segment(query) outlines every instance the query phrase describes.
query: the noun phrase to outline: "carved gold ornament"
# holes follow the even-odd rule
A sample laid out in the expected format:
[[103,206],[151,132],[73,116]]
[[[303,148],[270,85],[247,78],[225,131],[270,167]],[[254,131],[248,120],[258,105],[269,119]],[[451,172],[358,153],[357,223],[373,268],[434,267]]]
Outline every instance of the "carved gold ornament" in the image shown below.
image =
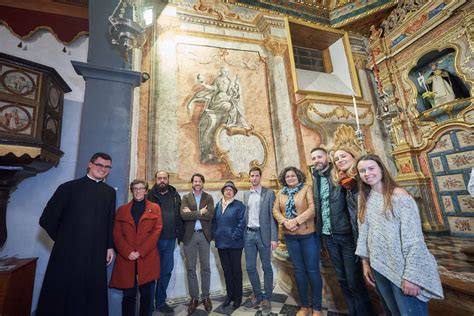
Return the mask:
[[[355,118],[355,113],[353,113],[346,108],[346,107],[341,105],[337,106],[334,110],[325,113],[318,110],[315,104],[311,104],[308,110],[325,119],[332,118],[330,117],[335,117],[339,119],[347,119],[351,117]],[[365,119],[371,111],[368,109],[363,113],[359,115],[358,114],[359,119]]]

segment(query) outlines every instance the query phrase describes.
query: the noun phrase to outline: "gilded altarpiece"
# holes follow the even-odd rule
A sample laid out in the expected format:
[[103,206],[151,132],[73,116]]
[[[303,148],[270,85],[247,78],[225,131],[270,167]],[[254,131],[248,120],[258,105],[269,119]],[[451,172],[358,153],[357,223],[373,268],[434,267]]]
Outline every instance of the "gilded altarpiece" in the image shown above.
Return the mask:
[[382,24],[382,28],[373,30],[369,47],[371,58],[368,65],[375,73],[378,83],[379,93],[386,102],[385,115],[390,131],[398,173],[398,180],[419,199],[424,230],[435,233],[449,232],[455,235],[472,236],[473,212],[472,207],[473,199],[468,196],[465,186],[473,163],[472,141],[474,116],[473,102],[474,82],[474,37],[472,32],[474,20],[474,4],[469,1],[407,1],[401,1],[393,12]]

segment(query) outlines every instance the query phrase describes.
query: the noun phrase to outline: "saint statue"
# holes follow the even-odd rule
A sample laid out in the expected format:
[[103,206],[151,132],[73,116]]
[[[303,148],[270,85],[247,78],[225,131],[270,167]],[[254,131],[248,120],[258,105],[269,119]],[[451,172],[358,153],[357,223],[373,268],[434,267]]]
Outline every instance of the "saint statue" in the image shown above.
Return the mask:
[[431,91],[435,93],[434,100],[434,105],[444,104],[453,100],[456,98],[454,93],[452,84],[450,79],[449,74],[446,70],[442,70],[438,68],[436,64],[431,64],[432,73],[428,79],[426,80],[426,84],[431,84],[432,86]]
[[216,153],[215,145],[216,139],[216,132],[219,127],[224,126],[232,128],[239,128],[250,129],[244,118],[243,111],[243,106],[241,98],[241,89],[239,80],[237,76],[233,82],[229,77],[229,73],[226,67],[222,67],[211,85],[206,84],[201,74],[197,76],[198,82],[203,88],[196,93],[187,104],[188,114],[193,114],[193,102],[206,102],[205,107],[200,116],[198,128],[199,130],[199,143],[202,163],[216,163],[221,162]]

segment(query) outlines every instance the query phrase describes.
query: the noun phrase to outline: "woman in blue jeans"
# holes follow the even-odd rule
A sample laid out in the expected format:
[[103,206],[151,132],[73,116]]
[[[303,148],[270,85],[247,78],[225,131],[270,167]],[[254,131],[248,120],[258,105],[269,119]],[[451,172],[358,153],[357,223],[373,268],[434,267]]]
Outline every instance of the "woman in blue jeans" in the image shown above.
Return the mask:
[[[287,167],[279,175],[279,181],[283,187],[276,197],[273,209],[273,215],[283,230],[286,244],[289,256],[293,264],[297,287],[301,306],[296,315],[299,316],[318,316],[322,315],[322,282],[319,265],[320,263],[320,241],[317,235],[314,221],[315,213],[312,186],[304,184],[306,177],[300,170],[295,167]],[[312,301],[310,305],[308,299],[308,280],[311,287],[312,293]]]
[[359,212],[358,217],[359,223],[359,236],[356,253],[363,261],[363,270],[366,281],[377,288],[385,303],[385,307],[389,309],[389,315],[423,316],[428,314],[427,301],[432,298],[443,299],[443,293],[435,259],[428,250],[424,240],[418,208],[413,198],[393,180],[378,156],[374,155],[367,155],[358,159],[357,168],[360,179]]

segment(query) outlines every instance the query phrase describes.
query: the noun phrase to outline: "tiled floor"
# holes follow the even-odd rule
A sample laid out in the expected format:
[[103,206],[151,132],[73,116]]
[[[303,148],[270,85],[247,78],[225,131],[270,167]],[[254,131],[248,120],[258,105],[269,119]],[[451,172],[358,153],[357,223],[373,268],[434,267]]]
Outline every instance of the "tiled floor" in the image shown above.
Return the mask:
[[[466,246],[472,246],[474,242],[472,239],[449,237],[433,237],[427,236],[426,240],[428,247],[437,260],[440,273],[447,276],[454,277],[466,282],[474,282],[474,262],[467,261],[467,256],[459,250]],[[261,311],[257,310],[248,310],[241,307],[236,310],[229,308],[223,308],[222,304],[225,298],[225,292],[220,293],[214,293],[211,297],[213,305],[213,310],[210,314],[206,313],[202,304],[198,308],[198,310],[191,316],[224,315],[247,316],[262,315]],[[283,315],[294,316],[298,307],[294,299],[285,294],[277,285],[272,298],[272,315],[275,316],[279,314]],[[179,316],[187,315],[187,308],[186,303],[181,300],[168,302],[174,307],[174,315]],[[329,315],[333,316],[340,315],[344,315],[323,310],[323,315]],[[250,289],[245,289],[244,294],[245,298],[251,294]],[[162,314],[156,311],[153,316],[162,316]]]
[[[235,310],[230,306],[226,308],[222,306],[226,294],[222,292],[222,296],[215,297],[211,296],[213,307],[213,311],[208,314],[204,309],[203,304],[199,305],[197,311],[191,315],[193,316],[222,315],[245,316],[263,315],[259,309],[253,309],[251,310],[241,307]],[[282,315],[295,315],[298,307],[293,298],[283,293],[278,286],[276,286],[272,298],[272,311],[271,316]],[[187,315],[187,305],[183,304],[179,304],[174,307],[175,312],[174,315],[179,316],[183,316]],[[339,316],[344,314],[333,313],[323,309],[323,315]],[[243,301],[252,293],[249,289],[244,292],[244,297]],[[158,312],[155,312],[154,316],[160,316],[165,315]]]
[[426,242],[431,253],[435,256],[438,263],[440,274],[459,279],[468,282],[474,283],[474,262],[468,260],[468,256],[461,252],[462,247],[474,246],[474,240],[466,238],[450,237],[447,236],[439,237],[430,236],[425,238]]

